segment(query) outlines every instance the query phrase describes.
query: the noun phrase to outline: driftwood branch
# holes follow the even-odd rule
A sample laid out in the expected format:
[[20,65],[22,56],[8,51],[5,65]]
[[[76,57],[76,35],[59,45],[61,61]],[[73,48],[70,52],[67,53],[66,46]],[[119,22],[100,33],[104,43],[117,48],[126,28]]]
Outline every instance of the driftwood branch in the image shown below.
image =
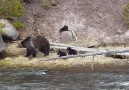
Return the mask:
[[[124,53],[129,52],[129,48],[128,50],[120,50],[108,51],[104,51],[91,53],[84,54],[74,55],[63,56],[63,57],[50,58],[42,60],[39,60],[39,62],[42,61],[54,60],[59,59],[64,59],[73,58],[80,57],[93,56],[100,55],[113,54],[115,53],[116,54]],[[128,54],[129,56],[129,53]],[[93,57],[93,59],[94,59],[94,58]]]
[[73,32],[75,31],[70,30],[68,31],[71,31],[72,34],[75,38],[76,43],[77,41],[77,37],[75,33]]

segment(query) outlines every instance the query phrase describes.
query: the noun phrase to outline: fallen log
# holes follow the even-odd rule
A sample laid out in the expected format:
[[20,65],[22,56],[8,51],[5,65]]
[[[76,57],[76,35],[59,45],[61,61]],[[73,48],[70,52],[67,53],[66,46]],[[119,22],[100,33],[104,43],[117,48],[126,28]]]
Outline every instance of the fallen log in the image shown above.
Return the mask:
[[50,42],[50,46],[59,46],[66,47],[77,48],[75,47],[79,48],[83,48],[85,47],[80,47],[69,45],[58,43]]
[[129,53],[127,52],[123,53],[115,53],[117,54],[113,53],[115,54],[110,53],[105,55],[106,57],[110,57],[122,59],[129,58]]
[[[78,47],[72,47],[72,49],[74,49],[80,52],[96,52],[97,50],[98,49],[86,48],[80,47],[82,48]],[[61,49],[65,49],[63,50],[67,49],[67,47],[57,46],[50,46],[50,48],[54,50],[55,49],[56,50]]]
[[58,50],[59,49],[67,49],[67,47],[71,47],[71,48],[81,52],[96,52],[98,50],[94,48],[90,48],[80,47],[69,45],[57,43],[50,42],[50,48],[54,50],[54,49]]
[[[74,58],[78,57],[82,57],[91,56],[102,55],[111,54],[115,55],[116,53],[116,56],[118,52],[118,54],[122,53],[126,53],[126,55],[128,51],[129,52],[129,49],[127,50],[121,50],[107,51],[103,51],[91,53],[84,54],[74,55],[63,56],[63,57],[50,58],[42,60],[40,60],[37,62],[44,61],[52,60],[63,59]],[[128,56],[129,54],[128,52]]]

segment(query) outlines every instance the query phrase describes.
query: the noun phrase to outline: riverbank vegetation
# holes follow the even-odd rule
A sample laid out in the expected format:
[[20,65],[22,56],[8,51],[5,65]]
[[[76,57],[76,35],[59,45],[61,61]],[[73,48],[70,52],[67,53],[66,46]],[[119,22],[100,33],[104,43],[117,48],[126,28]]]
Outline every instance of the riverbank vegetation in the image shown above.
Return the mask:
[[22,3],[21,4],[20,0],[1,0],[0,3],[0,16],[4,18],[6,18],[12,20],[15,27],[18,28],[22,28],[24,26],[21,21],[21,17],[22,17],[24,13],[24,9]]
[[126,26],[129,28],[129,2],[125,5],[123,13],[123,18]]
[[0,23],[0,35],[4,34],[3,33],[2,29],[4,28],[4,24]]

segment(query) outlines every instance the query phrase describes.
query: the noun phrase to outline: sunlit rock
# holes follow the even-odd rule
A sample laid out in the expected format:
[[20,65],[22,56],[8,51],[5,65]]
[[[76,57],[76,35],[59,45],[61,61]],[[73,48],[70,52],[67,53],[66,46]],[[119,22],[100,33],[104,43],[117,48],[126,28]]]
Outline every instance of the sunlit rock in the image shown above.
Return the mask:
[[4,28],[2,29],[3,31],[3,35],[13,40],[16,40],[18,38],[19,34],[16,30],[16,29],[13,25],[9,23],[9,21],[5,19],[1,19],[0,22],[0,23],[4,24]]

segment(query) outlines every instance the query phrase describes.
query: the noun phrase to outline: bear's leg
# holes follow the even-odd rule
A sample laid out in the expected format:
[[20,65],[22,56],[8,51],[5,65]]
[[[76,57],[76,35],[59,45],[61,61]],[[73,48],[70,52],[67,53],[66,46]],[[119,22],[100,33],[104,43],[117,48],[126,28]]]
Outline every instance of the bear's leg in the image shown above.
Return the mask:
[[31,53],[27,47],[27,52],[25,56],[26,57],[27,57],[31,55]]
[[47,55],[49,55],[50,47],[50,45],[48,45],[47,48]]
[[36,51],[33,47],[29,47],[28,49],[27,47],[27,52],[26,57],[27,57],[31,55],[33,55],[33,57],[36,57]]
[[46,49],[48,48],[43,47],[38,49],[43,53],[44,53],[44,57],[45,56],[49,55],[49,50]]
[[33,54],[33,57],[36,57],[36,52],[35,48],[31,47],[29,47],[29,53],[30,51],[32,56]]
[[44,56],[48,56],[50,54],[48,52],[44,52]]
[[36,52],[32,54],[34,58],[35,57],[36,57]]
[[44,54],[44,56],[48,56],[49,54],[49,50],[45,49]]

